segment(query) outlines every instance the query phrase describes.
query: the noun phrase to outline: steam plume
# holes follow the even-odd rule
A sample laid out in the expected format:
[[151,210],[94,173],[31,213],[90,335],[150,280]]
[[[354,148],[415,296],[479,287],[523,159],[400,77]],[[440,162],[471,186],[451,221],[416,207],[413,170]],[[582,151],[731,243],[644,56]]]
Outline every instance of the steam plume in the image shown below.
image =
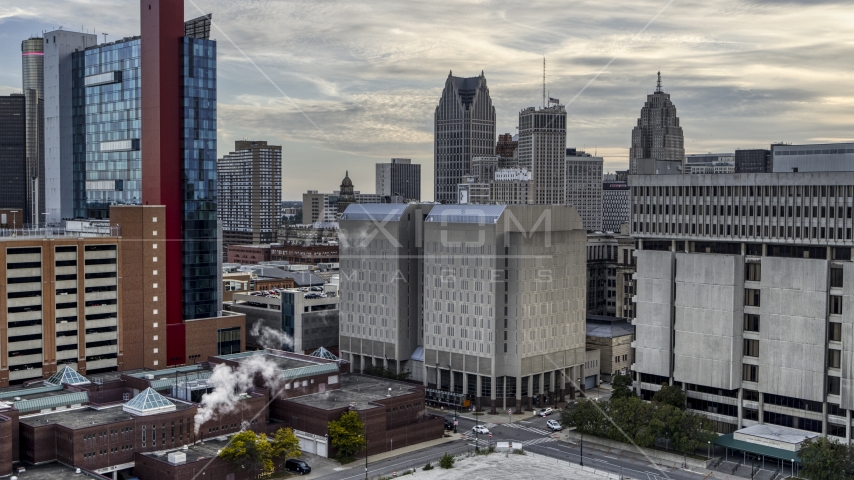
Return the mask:
[[256,343],[264,348],[281,349],[286,346],[291,348],[293,345],[293,339],[285,332],[271,328],[265,325],[264,326],[260,320],[254,323],[250,331],[250,335],[256,339]]

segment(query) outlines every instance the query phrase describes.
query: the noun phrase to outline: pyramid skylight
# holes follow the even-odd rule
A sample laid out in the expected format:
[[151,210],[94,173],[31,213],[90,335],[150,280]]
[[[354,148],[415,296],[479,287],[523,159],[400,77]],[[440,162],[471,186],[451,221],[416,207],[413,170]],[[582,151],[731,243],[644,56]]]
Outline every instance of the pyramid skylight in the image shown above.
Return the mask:
[[48,379],[44,383],[55,385],[69,384],[70,385],[83,385],[92,383],[69,366],[65,366],[62,370],[58,371]]
[[339,358],[321,346],[309,356],[316,357],[331,360],[339,360]]
[[123,411],[136,415],[144,416],[167,412],[176,410],[176,405],[151,388],[147,388],[132,399],[123,406]]

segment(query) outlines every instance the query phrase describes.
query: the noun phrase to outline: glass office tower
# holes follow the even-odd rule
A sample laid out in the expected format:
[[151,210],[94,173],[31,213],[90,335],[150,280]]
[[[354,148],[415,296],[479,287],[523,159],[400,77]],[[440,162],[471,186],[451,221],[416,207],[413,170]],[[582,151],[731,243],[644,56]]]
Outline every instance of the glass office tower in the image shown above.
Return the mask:
[[217,295],[218,271],[216,176],[216,42],[206,39],[182,37],[182,114],[183,212],[183,247],[182,264],[184,285],[183,296],[183,319],[207,318],[218,315]]
[[108,218],[110,205],[140,204],[142,186],[140,141],[141,129],[140,37],[132,37],[73,53],[73,100],[74,216],[78,218]]

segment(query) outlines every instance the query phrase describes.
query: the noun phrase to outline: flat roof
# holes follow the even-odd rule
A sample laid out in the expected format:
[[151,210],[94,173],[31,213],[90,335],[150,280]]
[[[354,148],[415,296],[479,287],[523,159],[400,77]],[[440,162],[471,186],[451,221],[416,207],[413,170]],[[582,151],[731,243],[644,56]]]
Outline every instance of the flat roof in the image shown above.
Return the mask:
[[186,454],[186,461],[187,463],[214,458],[218,455],[218,451],[226,447],[229,442],[229,437],[221,436],[223,437],[215,437],[205,438],[203,442],[189,445],[187,451],[179,448],[155,452],[146,452],[142,454],[168,464],[168,453],[178,452]]
[[379,407],[371,402],[386,399],[391,388],[390,396],[394,397],[412,394],[417,385],[376,377],[354,374],[341,375],[340,382],[340,388],[328,390],[322,393],[318,393],[291,398],[286,401],[293,402],[326,410],[334,410],[349,406],[351,402],[355,402],[354,410],[366,410]]
[[792,460],[796,462],[802,462],[797,452],[790,451],[772,447],[734,439],[732,432],[715,438],[714,444],[726,447],[735,450],[782,460]]
[[[20,464],[16,465],[14,470],[13,475],[22,480],[81,480],[87,478],[104,478],[101,476],[95,477],[95,476],[84,472],[79,474],[75,473],[76,468],[67,466],[57,462],[37,465],[24,465]],[[26,471],[18,473],[16,468],[20,466],[24,467]]]
[[586,335],[589,336],[603,338],[612,338],[631,335],[635,334],[635,326],[628,322],[627,318],[595,315],[586,315]]
[[[77,429],[89,427],[93,425],[103,425],[132,419],[134,416],[124,411],[121,404],[100,409],[96,409],[89,407],[40,415],[34,415],[20,418],[20,423],[34,427],[49,424],[56,424],[64,426],[70,429]],[[173,399],[169,399],[175,404],[177,412],[191,407],[190,405]]]
[[735,434],[739,435],[740,439],[750,441],[741,436],[749,436],[780,443],[793,445],[793,447],[809,439],[820,436],[819,433],[805,431],[787,427],[769,424],[758,424],[737,430]]

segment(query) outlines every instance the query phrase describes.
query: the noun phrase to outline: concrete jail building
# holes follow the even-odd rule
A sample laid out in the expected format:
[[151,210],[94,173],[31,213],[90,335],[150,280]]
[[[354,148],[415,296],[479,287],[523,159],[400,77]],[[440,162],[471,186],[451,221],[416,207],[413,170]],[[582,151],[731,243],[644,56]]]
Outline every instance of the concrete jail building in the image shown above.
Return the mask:
[[716,422],[718,431],[724,434],[761,424],[800,430],[804,437],[817,433],[848,443],[851,438],[851,411],[854,407],[854,265],[851,261],[854,196],[854,172],[823,172],[819,173],[761,173],[630,177],[632,201],[631,232],[638,238],[636,294],[635,386],[646,400],[664,383],[679,385],[686,391],[689,409],[700,411]]
[[381,365],[397,372],[408,371],[430,389],[455,393],[483,408],[517,410],[543,403],[545,395],[575,395],[574,385],[585,380],[586,233],[575,209],[569,206],[415,205],[352,205],[341,218],[341,307],[341,354],[358,371],[369,365]]

